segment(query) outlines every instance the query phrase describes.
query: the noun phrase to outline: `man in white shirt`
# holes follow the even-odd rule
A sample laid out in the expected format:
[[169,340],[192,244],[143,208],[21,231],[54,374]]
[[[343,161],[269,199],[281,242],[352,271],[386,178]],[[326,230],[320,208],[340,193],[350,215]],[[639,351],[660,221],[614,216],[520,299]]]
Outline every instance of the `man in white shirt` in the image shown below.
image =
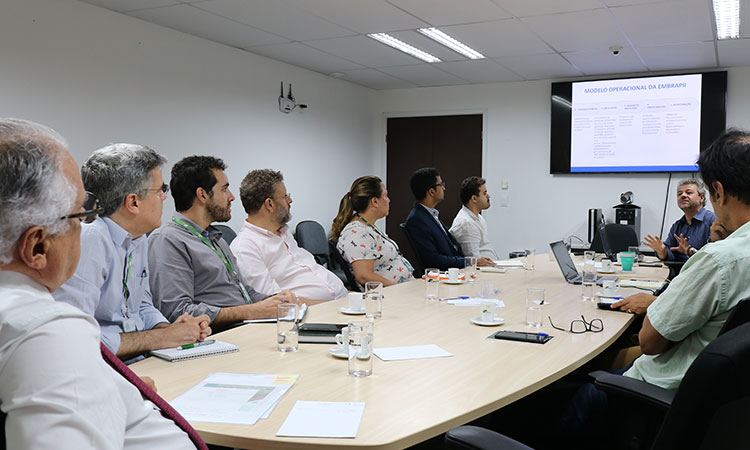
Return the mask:
[[346,296],[347,291],[342,282],[337,276],[316,262],[312,254],[298,246],[287,224],[291,218],[290,211],[292,200],[283,181],[283,176],[280,172],[267,169],[250,171],[240,184],[240,197],[244,208],[248,216],[242,228],[230,246],[237,259],[240,270],[246,282],[261,292],[277,292],[281,290],[289,290],[299,297],[314,300],[332,300]]
[[196,449],[186,433],[142,396],[139,390],[104,361],[100,352],[100,332],[96,321],[73,306],[55,301],[50,294],[74,274],[80,255],[80,220],[92,221],[96,216],[99,208],[84,202],[85,194],[78,168],[61,136],[47,127],[19,119],[0,119],[0,300],[0,404],[7,415],[5,423],[6,446],[15,449]]
[[465,256],[472,256],[480,259],[493,261],[499,259],[488,238],[488,230],[486,222],[480,211],[490,208],[490,196],[486,188],[486,180],[477,176],[470,176],[462,181],[460,189],[460,196],[463,206],[456,216],[449,231],[460,245]]

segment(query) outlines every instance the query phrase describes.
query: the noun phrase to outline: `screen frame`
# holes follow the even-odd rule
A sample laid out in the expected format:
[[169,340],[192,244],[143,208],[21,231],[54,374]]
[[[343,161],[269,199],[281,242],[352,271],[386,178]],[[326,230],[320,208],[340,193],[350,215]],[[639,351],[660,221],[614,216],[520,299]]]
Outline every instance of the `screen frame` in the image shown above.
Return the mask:
[[602,81],[621,80],[637,78],[654,78],[668,76],[691,75],[701,75],[701,119],[699,148],[701,152],[707,147],[725,130],[726,124],[727,71],[714,71],[710,72],[695,72],[639,76],[603,78],[587,80],[579,80],[551,83],[550,154],[550,174],[573,174],[577,175],[598,174],[659,173],[690,173],[696,170],[664,170],[612,171],[603,170],[599,171],[572,172],[570,167],[571,155],[572,88],[574,83],[594,81]]

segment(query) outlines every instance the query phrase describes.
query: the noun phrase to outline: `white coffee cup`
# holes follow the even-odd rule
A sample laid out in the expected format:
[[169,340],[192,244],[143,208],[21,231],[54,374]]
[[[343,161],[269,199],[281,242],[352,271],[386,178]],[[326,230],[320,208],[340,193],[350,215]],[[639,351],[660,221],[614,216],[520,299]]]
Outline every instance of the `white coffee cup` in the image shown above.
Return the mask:
[[611,260],[607,259],[602,259],[601,264],[601,270],[604,272],[611,272],[613,267],[613,264]]
[[615,294],[616,292],[616,280],[603,280],[602,282],[603,294],[607,296],[611,296]]
[[348,295],[348,309],[352,311],[361,311],[362,309],[363,294],[359,292],[350,292]]
[[348,352],[349,332],[348,326],[341,329],[341,333],[335,336],[336,343],[338,343],[339,351],[344,352]]
[[480,308],[481,320],[484,322],[493,322],[495,319],[495,314],[497,305],[493,302],[480,302]]
[[458,268],[449,268],[448,271],[448,277],[450,282],[458,282],[459,270]]

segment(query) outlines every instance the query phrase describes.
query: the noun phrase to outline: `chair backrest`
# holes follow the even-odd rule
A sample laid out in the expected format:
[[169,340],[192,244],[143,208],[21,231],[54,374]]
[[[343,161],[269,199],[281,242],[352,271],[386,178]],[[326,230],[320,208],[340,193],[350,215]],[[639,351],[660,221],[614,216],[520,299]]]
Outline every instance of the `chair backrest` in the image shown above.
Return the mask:
[[313,255],[317,263],[327,268],[332,268],[327,237],[324,228],[318,222],[311,220],[305,220],[297,224],[295,232],[295,237],[299,246],[305,249]]
[[411,236],[407,228],[405,223],[401,223],[399,226],[404,233],[416,259],[415,261],[416,263],[414,269],[415,269],[413,274],[415,278],[421,277],[424,272],[425,267],[420,255],[417,251],[415,247]]
[[236,238],[236,234],[232,228],[226,225],[221,224],[211,225],[217,230],[221,231],[222,235],[222,239],[224,239],[228,246]]
[[711,343],[700,353],[685,375],[675,396],[652,448],[663,450],[674,449],[747,448],[750,441],[750,421],[750,323],[746,323],[726,332]]
[[329,239],[328,241],[329,249],[331,255],[337,268],[343,272],[346,278],[346,282],[345,283],[350,291],[361,292],[363,291],[362,286],[357,281],[352,269],[351,265],[339,252],[334,241]]
[[627,251],[629,246],[639,246],[639,241],[634,229],[627,225],[611,223],[601,225],[599,230],[595,235],[590,247],[590,250],[600,253],[605,253],[610,258],[616,258],[617,253],[623,251]]
[[743,324],[750,322],[750,298],[747,298],[740,301],[731,312],[719,333],[719,336]]

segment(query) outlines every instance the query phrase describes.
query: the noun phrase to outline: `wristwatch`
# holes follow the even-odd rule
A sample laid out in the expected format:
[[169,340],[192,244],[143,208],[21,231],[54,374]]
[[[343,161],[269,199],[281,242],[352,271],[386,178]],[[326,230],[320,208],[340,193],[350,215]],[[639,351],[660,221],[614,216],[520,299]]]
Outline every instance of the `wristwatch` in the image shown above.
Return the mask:
[[688,250],[688,256],[691,256],[697,253],[699,251],[692,247],[691,246]]

